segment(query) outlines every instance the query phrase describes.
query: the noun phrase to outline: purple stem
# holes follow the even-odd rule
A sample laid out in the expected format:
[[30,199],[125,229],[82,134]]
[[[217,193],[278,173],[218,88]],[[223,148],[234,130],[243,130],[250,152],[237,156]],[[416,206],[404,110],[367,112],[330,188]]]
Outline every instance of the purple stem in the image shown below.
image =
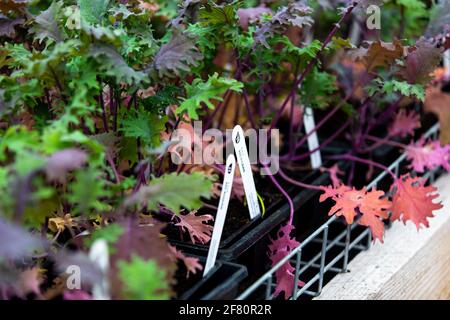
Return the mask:
[[[329,120],[330,120],[335,113],[340,110],[340,109],[348,99],[352,96],[355,89],[353,89],[340,103],[323,118],[322,118],[312,130],[304,136],[302,138],[296,145],[296,149],[303,145],[312,134],[319,129]],[[368,97],[363,101],[363,105],[367,103],[369,100],[375,96],[375,93],[372,97]]]
[[363,150],[362,153],[366,153],[371,151],[384,144],[389,145],[403,149],[409,148],[408,147],[408,146],[402,143],[397,142],[389,140],[389,136],[388,136],[384,138],[380,138],[373,136],[369,135],[365,135],[365,139],[376,142],[376,143],[372,145],[368,148]]
[[294,205],[292,200],[288,193],[285,191],[277,181],[270,171],[270,169],[266,166],[268,165],[263,165],[263,166],[272,182],[276,187],[283,195],[287,200],[290,208],[290,213],[289,224],[292,224],[293,220],[294,210]]
[[355,167],[355,162],[352,162],[350,167],[349,174],[347,181],[347,185],[350,185],[351,187],[354,177],[355,171],[356,165]]
[[[252,111],[249,103],[248,98],[247,92],[244,85],[244,87],[242,92],[244,100],[244,101],[249,119],[253,128],[257,129],[256,123],[255,123]],[[237,66],[239,72],[237,72],[236,80],[242,82],[242,72],[243,66],[242,68],[242,63],[238,57],[237,51],[236,53],[235,51]]]
[[[204,127],[203,132],[208,129],[211,125],[213,121],[214,118],[219,110],[223,108],[224,109],[221,114],[220,119],[220,123],[222,123],[224,115],[228,100],[231,94],[231,90],[227,90],[224,94],[222,101],[220,101],[216,108],[214,110],[211,115],[209,115],[206,123]],[[236,58],[238,62],[236,70],[234,76],[234,78],[239,79],[237,78],[242,78],[242,71],[243,63],[241,63],[236,52],[235,51]],[[245,60],[247,62],[250,57],[249,55]]]
[[295,94],[292,98],[291,103],[290,113],[289,130],[289,159],[290,159],[294,156],[295,150],[294,130],[294,116],[295,98]]
[[[388,141],[388,137],[387,137],[383,139],[380,139],[384,141],[379,141],[375,143],[364,149],[358,149],[357,152],[361,154],[366,154],[371,152],[376,149],[382,145],[387,144],[389,140]],[[365,139],[370,140],[372,140],[367,137],[369,136],[366,136]]]
[[210,209],[214,211],[217,211],[218,209],[218,207],[211,204],[205,203],[202,204],[204,208],[206,208]]
[[52,108],[51,101],[48,89],[46,87],[44,90],[46,101],[46,102],[48,105],[48,111],[49,109],[50,113]]
[[[113,117],[114,119],[115,112],[114,99],[114,95],[113,88],[111,84],[109,84],[110,90],[109,94],[110,102],[110,113]],[[113,131],[116,131],[114,126],[114,122],[113,125]]]
[[115,106],[114,110],[113,121],[113,129],[116,133],[117,130],[118,118],[118,111],[120,108],[120,99],[121,101],[120,95],[120,91],[118,90],[116,90],[116,97],[114,106]]
[[299,181],[297,181],[289,177],[288,177],[280,168],[278,172],[282,178],[286,181],[294,185],[307,189],[314,190],[318,190],[318,191],[322,190],[320,186],[317,186],[303,183]]
[[64,92],[63,87],[59,78],[53,68],[50,66],[49,68],[55,80],[55,82],[57,86],[60,93],[60,95],[64,103],[67,104],[68,102],[64,94]]
[[[403,97],[400,97],[396,102],[392,104],[377,118],[372,118],[369,122],[363,134],[362,133],[360,139],[361,139],[360,143],[356,146],[356,150],[360,149],[360,148],[362,144],[369,134],[378,124],[383,123],[384,123],[390,118],[397,108]],[[363,153],[372,151],[372,150],[376,149],[379,145],[380,144],[376,144],[363,151]]]
[[106,159],[110,165],[112,169],[115,176],[115,177],[117,184],[120,184],[120,177],[115,164],[114,161],[108,152],[106,154]]
[[246,89],[244,87],[243,92],[243,94],[244,102],[246,106],[247,113],[252,126],[252,129],[253,127],[256,131],[257,128],[253,115],[248,99],[248,97]]
[[356,130],[356,132],[352,141],[354,141],[352,145],[354,150],[358,150],[364,142],[364,136],[363,132],[364,130],[364,126],[366,122],[369,103],[367,102],[369,102],[371,98],[368,98],[360,107],[361,112],[360,110],[359,124]]
[[231,90],[227,90],[224,95],[223,98],[223,100],[219,102],[219,103],[212,113],[208,116],[206,124],[203,127],[203,132],[210,128],[214,118],[218,112],[222,107],[223,104],[227,104],[226,103],[231,93]]
[[145,162],[140,162],[138,165],[138,170],[137,175],[136,184],[133,190],[133,193],[138,191],[142,185],[146,184],[146,180],[145,173],[147,169],[148,167],[149,169],[149,163]]
[[24,177],[16,180],[17,185],[14,191],[16,201],[15,206],[15,210],[13,219],[15,222],[19,222],[22,220],[31,191],[31,184],[33,179],[39,172],[38,170],[34,170]]
[[218,124],[218,128],[220,128],[221,127],[225,117],[225,113],[227,109],[226,107],[228,104],[231,94],[227,97],[227,100],[225,101],[226,105],[222,107],[222,109],[219,119]]
[[334,114],[338,111],[339,111],[343,104],[342,102],[341,104],[339,104],[318,122],[314,128],[304,136],[303,136],[301,140],[296,143],[296,149],[298,148],[305,143],[310,136],[319,129],[330,119],[331,119]]
[[377,118],[370,121],[367,128],[365,132],[366,135],[374,128],[379,124],[382,123],[386,123],[386,122],[392,115],[396,110],[399,104],[403,98],[403,96],[401,96],[396,102],[392,104]]
[[271,125],[269,130],[273,129],[278,122],[285,108],[293,95],[295,95],[297,89],[304,79],[310,72],[319,59],[320,54],[324,51],[327,46],[331,41],[333,37],[340,28],[342,23],[351,15],[351,13],[357,4],[358,3],[354,2],[347,8],[347,10],[328,35],[322,45],[320,49],[314,58],[310,61],[306,67],[300,75],[294,82],[290,92],[280,108],[272,121]]
[[165,154],[163,154],[160,158],[160,162],[158,166],[158,168],[156,172],[158,174],[155,176],[160,177],[162,174],[163,164],[165,156]]
[[257,112],[260,118],[262,118],[264,114],[263,109],[263,92],[261,88],[260,89],[258,92],[258,98],[254,100],[256,100],[256,106]]
[[172,217],[177,215],[170,210],[162,206],[159,206],[159,212],[168,216],[171,216]]
[[396,175],[387,167],[383,165],[373,161],[372,160],[364,159],[348,154],[344,155],[337,155],[328,157],[329,159],[338,160],[347,160],[351,161],[358,162],[371,166],[377,167],[387,172],[395,179],[396,179]]
[[109,132],[108,123],[107,119],[106,110],[103,98],[103,89],[101,84],[100,87],[99,101],[102,111],[102,118],[104,127],[106,132]]
[[240,107],[242,97],[238,97],[240,98],[238,102],[238,103],[235,104],[235,110],[236,108],[235,113],[233,123],[235,126],[238,122],[240,113],[240,110],[239,105]]
[[[247,110],[247,114],[251,124],[252,124],[252,128],[256,130],[256,123],[254,118],[253,120],[253,115],[248,98],[247,91],[244,86],[242,90],[242,94],[244,98],[245,107]],[[242,71],[243,67],[242,66],[242,61],[238,58],[239,54],[235,51],[236,60],[237,66],[236,76],[236,80],[242,82]]]
[[[138,159],[140,162],[143,158],[143,156],[141,150],[141,138],[137,138],[137,153]],[[135,110],[138,110],[139,106],[138,105],[137,89],[133,94],[132,97],[133,103],[134,101],[134,106]],[[129,107],[128,108],[129,110]]]
[[[164,160],[164,153],[161,157],[161,160],[158,167],[157,174],[158,177],[162,175],[162,167]],[[178,127],[181,120],[181,117],[178,117],[174,126],[173,130],[170,135],[169,140],[170,141],[172,137],[173,133]]]
[[223,174],[225,173],[225,166],[221,164],[216,164],[215,163],[214,168],[219,171]]
[[311,150],[306,153],[296,156],[292,157],[289,157],[285,155],[280,157],[280,160],[284,160],[299,161],[304,159],[310,156],[314,153],[320,150],[332,142],[350,125],[352,119],[348,119],[341,127],[325,140],[317,147]]

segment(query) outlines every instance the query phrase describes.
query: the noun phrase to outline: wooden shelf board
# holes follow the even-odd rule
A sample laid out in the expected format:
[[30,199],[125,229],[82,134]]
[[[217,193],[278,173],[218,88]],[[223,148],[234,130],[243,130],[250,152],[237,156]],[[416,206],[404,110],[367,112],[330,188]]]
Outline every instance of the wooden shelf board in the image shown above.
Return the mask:
[[356,299],[360,300],[375,299],[450,299],[450,173],[439,178],[435,184],[438,188],[444,206],[430,221],[430,228],[426,229],[422,228],[419,232],[413,224],[408,222],[406,226],[399,222],[395,222],[391,228],[386,231],[384,244],[377,243],[369,250],[361,253],[350,262],[348,267],[349,272],[338,275],[324,287],[322,293],[317,299]]

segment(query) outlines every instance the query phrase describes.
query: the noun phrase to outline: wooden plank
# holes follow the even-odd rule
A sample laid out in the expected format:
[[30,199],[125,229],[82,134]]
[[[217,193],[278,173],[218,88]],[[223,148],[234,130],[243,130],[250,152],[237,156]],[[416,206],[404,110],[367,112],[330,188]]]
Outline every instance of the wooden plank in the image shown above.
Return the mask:
[[430,220],[430,229],[421,229],[418,233],[415,226],[409,222],[405,225],[399,222],[394,223],[392,227],[386,231],[384,244],[376,243],[370,250],[361,253],[349,263],[349,272],[337,275],[332,281],[325,286],[321,295],[317,299],[434,299],[450,299],[450,175],[444,175],[435,184],[439,189],[444,208],[437,212],[435,217]]
[[371,298],[376,299],[450,299],[450,221],[447,221],[430,240],[425,247],[415,254],[405,266],[398,272]]

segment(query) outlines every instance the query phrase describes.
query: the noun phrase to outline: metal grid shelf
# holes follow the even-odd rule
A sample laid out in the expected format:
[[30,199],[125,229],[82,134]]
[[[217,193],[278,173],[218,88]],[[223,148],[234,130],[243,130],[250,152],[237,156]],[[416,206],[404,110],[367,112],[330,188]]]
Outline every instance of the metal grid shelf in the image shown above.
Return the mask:
[[[344,230],[331,239],[329,235],[330,228],[339,223],[339,219],[335,215],[316,230],[288,255],[280,261],[250,286],[241,294],[235,299],[242,300],[249,298],[257,292],[264,290],[265,300],[273,300],[275,285],[273,281],[275,272],[284,264],[289,260],[295,267],[295,279],[301,279],[301,275],[308,272],[309,276],[307,282],[301,287],[297,286],[297,281],[294,281],[293,294],[290,300],[296,300],[303,296],[320,296],[325,280],[325,276],[333,272],[336,273],[347,272],[347,268],[351,250],[356,250],[358,253],[371,247],[372,239],[370,229],[361,226],[356,223],[347,226]],[[398,178],[400,166],[405,160],[407,155],[403,154],[388,167]],[[376,188],[378,185],[388,174],[387,172],[381,172],[373,181],[367,185],[367,189]],[[425,139],[431,137],[436,140],[439,129],[439,124],[436,124],[424,134]],[[308,254],[313,257],[302,260],[302,253],[314,244],[317,248]],[[434,183],[435,171],[425,173],[424,177]],[[339,251],[330,254],[331,249]],[[362,232],[356,233],[362,229],[363,228]],[[331,261],[326,261],[331,257]]]

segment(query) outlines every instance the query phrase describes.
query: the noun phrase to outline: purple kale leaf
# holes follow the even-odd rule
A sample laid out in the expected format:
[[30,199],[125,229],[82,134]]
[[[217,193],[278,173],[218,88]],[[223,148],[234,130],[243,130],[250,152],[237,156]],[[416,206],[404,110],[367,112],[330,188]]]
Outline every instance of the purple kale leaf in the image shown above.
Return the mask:
[[13,37],[15,36],[15,26],[20,25],[22,25],[25,21],[25,19],[21,18],[15,18],[11,19],[1,13],[0,14],[0,36]]
[[168,43],[164,44],[156,55],[148,71],[156,70],[160,77],[173,77],[180,74],[181,71],[189,71],[191,66],[197,66],[200,60],[203,59],[203,56],[196,46],[196,42],[195,38],[175,29],[172,36]]
[[31,234],[24,229],[16,225],[6,221],[7,220],[0,219],[0,260],[17,260],[31,255],[34,251],[44,249],[45,247],[45,241],[42,239]]
[[427,84],[431,78],[431,74],[440,63],[442,56],[442,48],[438,48],[432,43],[424,38],[421,38],[416,44],[415,46],[411,47],[406,59],[404,68],[400,71],[400,75],[411,84]]
[[79,168],[85,164],[87,160],[87,155],[84,151],[74,148],[70,148],[72,149],[67,149],[56,152],[49,157],[46,164],[45,169],[46,174],[49,180],[54,181],[64,182],[67,172]]
[[261,24],[255,31],[255,41],[269,48],[268,39],[272,37],[276,34],[281,34],[286,31],[288,27],[297,27],[301,28],[312,25],[314,21],[310,15],[313,10],[308,6],[300,2],[289,3],[288,6],[281,7],[273,16],[270,20]]

